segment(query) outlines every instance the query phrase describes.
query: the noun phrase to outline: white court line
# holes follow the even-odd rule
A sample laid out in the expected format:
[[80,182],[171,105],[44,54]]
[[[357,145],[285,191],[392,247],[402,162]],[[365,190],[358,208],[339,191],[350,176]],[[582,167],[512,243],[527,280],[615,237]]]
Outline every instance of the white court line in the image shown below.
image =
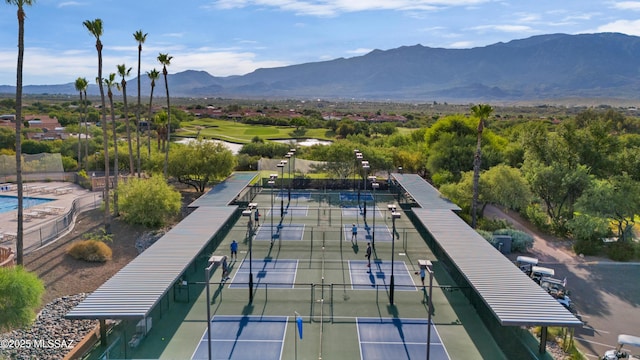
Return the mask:
[[615,346],[611,346],[611,345],[598,342],[592,341],[579,337],[575,336],[574,338],[581,341],[592,344],[597,345],[603,346],[606,347],[615,348]]

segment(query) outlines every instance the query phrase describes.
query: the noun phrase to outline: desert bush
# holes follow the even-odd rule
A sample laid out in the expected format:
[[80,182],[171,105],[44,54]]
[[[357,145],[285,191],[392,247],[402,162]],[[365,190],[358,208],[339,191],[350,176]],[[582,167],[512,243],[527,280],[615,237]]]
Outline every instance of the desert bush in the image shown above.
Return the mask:
[[511,223],[504,219],[496,219],[480,218],[478,222],[478,228],[486,231],[491,232],[501,229],[512,228]]
[[511,236],[512,240],[511,249],[514,252],[526,252],[533,247],[533,237],[525,232],[513,229],[505,228],[507,229],[499,229],[493,232],[494,235],[506,235]]
[[616,241],[608,244],[606,248],[607,252],[609,258],[616,261],[629,261],[635,257],[635,248],[633,244],[629,242],[620,241]]
[[94,240],[102,242],[112,242],[113,240],[113,234],[107,233],[105,229],[101,228],[95,232],[91,232],[83,234],[83,239],[88,240]]
[[0,268],[0,331],[8,330],[14,327],[22,327],[28,325],[35,317],[35,310],[40,306],[42,294],[44,293],[44,285],[42,281],[36,274],[28,272],[21,266],[7,267]]
[[540,206],[536,204],[532,204],[527,207],[523,214],[529,221],[539,229],[546,232],[550,231],[550,227],[548,219],[548,216],[544,210]]
[[168,184],[162,176],[154,176],[149,179],[141,179],[133,178],[118,188],[120,212],[124,221],[130,224],[137,224],[146,226],[152,228],[158,228],[164,226],[171,218],[179,213],[181,206],[181,194]]
[[110,247],[103,242],[96,240],[85,240],[74,243],[67,250],[67,254],[76,259],[91,262],[104,262],[112,259],[112,251]]

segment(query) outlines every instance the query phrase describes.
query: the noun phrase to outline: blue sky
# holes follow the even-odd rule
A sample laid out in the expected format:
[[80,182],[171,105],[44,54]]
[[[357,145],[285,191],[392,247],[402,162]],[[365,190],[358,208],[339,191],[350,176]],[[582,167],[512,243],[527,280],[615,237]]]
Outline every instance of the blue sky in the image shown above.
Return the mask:
[[[174,56],[168,71],[174,73],[189,69],[206,71],[215,76],[243,75],[256,69],[360,56],[374,49],[384,50],[418,44],[431,47],[454,48],[473,48],[542,34],[561,33],[571,34],[603,32],[619,32],[631,35],[640,35],[640,1],[584,0],[523,0],[505,1],[483,0],[192,0],[178,1],[156,0],[36,0],[31,7],[26,7],[24,85],[72,83],[79,76],[92,80],[97,76],[97,58],[94,39],[82,25],[83,21],[101,18],[104,24],[104,73],[116,72],[116,65],[124,63],[136,72],[137,60],[137,45],[132,34],[140,29],[149,34],[143,46],[142,73],[160,67],[156,59],[160,52]],[[1,1],[0,6],[0,85],[15,85],[17,50],[17,28],[16,7]]]

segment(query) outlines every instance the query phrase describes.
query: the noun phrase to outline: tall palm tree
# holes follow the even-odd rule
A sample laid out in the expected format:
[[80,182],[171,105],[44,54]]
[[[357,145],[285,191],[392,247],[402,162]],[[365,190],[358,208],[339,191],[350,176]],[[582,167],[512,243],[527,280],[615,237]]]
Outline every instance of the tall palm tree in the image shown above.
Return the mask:
[[117,126],[115,116],[115,111],[113,103],[113,95],[112,88],[117,86],[115,73],[110,73],[108,78],[104,78],[104,83],[107,87],[108,91],[108,96],[110,104],[110,110],[112,122],[114,142],[114,184],[113,188],[114,216],[119,216],[118,205],[118,194],[117,192],[118,188],[119,166],[118,159],[119,157],[117,143],[118,143],[117,132]]
[[172,57],[167,54],[160,53],[157,59],[163,66],[163,74],[165,85],[166,92],[167,110],[167,133],[166,137],[167,141],[165,152],[165,158],[163,171],[166,180],[168,177],[168,159],[170,143],[171,121],[170,99],[169,92],[168,81],[167,77],[168,73],[167,71],[167,67],[170,63]]
[[[86,79],[81,77],[78,77],[75,82],[75,89],[79,92],[80,100],[80,108],[81,114],[79,122],[78,139],[78,168],[82,168],[82,160],[81,162],[82,157],[81,153],[82,147],[82,142],[81,138],[83,118],[85,114],[83,110],[86,105],[83,98],[83,91],[86,91],[86,87],[89,85]],[[86,116],[83,120],[86,121]],[[86,162],[85,165],[86,168]]]
[[21,140],[22,106],[22,92],[24,53],[24,23],[26,16],[24,6],[31,6],[35,0],[6,0],[7,4],[17,6],[18,34],[18,50],[16,80],[16,166],[16,175],[18,198],[16,253],[17,265],[23,265],[23,195]]
[[151,81],[150,99],[149,104],[148,112],[147,127],[148,143],[147,141],[148,153],[149,159],[151,155],[151,134],[152,108],[152,103],[155,85],[155,81],[159,78],[159,71],[154,68],[153,70],[146,72],[147,75]]
[[473,196],[471,213],[472,211],[472,222],[471,226],[475,229],[477,224],[477,215],[479,191],[479,182],[481,162],[481,144],[484,122],[491,114],[493,112],[493,108],[487,104],[478,104],[471,107],[472,114],[479,119],[477,130],[477,143],[473,167]]
[[137,96],[136,119],[136,125],[137,147],[137,169],[138,177],[140,177],[141,169],[140,144],[140,131],[139,127],[141,115],[140,116],[141,106],[141,60],[142,44],[146,41],[147,33],[143,33],[142,30],[138,30],[133,34],[134,38],[138,43],[138,56],[137,79]]
[[86,78],[82,78],[83,84],[82,92],[84,97],[83,110],[83,115],[85,123],[85,140],[84,144],[85,152],[85,161],[84,163],[85,167],[85,171],[89,171],[89,148],[88,143],[89,145],[88,135],[89,131],[88,118],[88,101],[87,94],[88,82]]
[[128,106],[126,90],[126,80],[125,78],[129,76],[132,68],[126,68],[125,64],[120,64],[122,65],[117,65],[118,73],[122,78],[120,84],[116,84],[118,88],[122,91],[123,95],[124,103],[124,115],[126,127],[128,144],[129,160],[130,175],[133,175],[135,171],[132,144],[130,126],[128,112]]
[[98,75],[96,81],[100,91],[101,100],[102,118],[101,122],[103,134],[103,145],[105,168],[104,202],[105,202],[104,222],[105,232],[110,235],[111,231],[110,200],[109,199],[110,195],[109,186],[109,166],[108,143],[106,108],[105,98],[103,86],[102,67],[102,52],[103,46],[100,38],[103,33],[103,27],[102,20],[98,18],[92,21],[87,20],[82,23],[88,31],[96,38],[96,47],[98,55]]

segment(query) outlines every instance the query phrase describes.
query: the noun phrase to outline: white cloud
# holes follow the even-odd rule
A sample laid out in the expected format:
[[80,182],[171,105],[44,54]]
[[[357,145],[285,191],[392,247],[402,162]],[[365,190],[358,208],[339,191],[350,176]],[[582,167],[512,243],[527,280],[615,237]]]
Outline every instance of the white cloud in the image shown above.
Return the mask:
[[621,2],[615,2],[612,7],[621,10],[627,10],[640,11],[640,2],[636,1],[625,1]]
[[359,49],[350,50],[346,51],[347,54],[356,55],[361,55],[366,54],[372,51],[374,49],[364,48],[357,48]]
[[412,17],[418,17],[418,11],[434,11],[442,8],[459,7],[467,7],[491,2],[493,0],[217,0],[205,8],[228,10],[251,6],[271,8],[275,8],[283,11],[292,12],[298,15],[304,15],[325,17],[336,16],[342,13],[358,12],[363,11],[377,11],[381,10],[404,11],[409,12]]
[[83,6],[87,4],[76,1],[65,1],[67,2],[62,2],[57,5],[58,8],[60,8],[72,6]]
[[619,20],[600,26],[594,32],[617,32],[626,34],[631,35],[640,36],[640,20]]
[[471,41],[458,41],[460,42],[455,42],[449,45],[450,48],[458,48],[456,49],[470,48],[474,45],[473,44]]
[[519,33],[526,32],[533,32],[533,29],[531,27],[523,25],[484,25],[480,26],[474,27],[470,30],[485,32],[486,31],[510,32],[515,32]]

